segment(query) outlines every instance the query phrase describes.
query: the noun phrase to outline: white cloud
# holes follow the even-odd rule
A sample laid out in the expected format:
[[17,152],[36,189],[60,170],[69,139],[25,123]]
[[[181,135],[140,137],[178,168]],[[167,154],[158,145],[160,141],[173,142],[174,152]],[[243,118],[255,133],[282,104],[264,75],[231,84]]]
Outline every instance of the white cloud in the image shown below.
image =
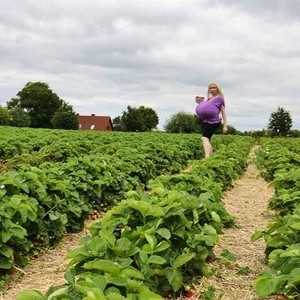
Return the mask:
[[263,1],[209,0],[122,1],[118,0],[102,1],[54,0],[50,2],[31,0],[3,1],[0,17],[0,59],[1,63],[0,78],[0,105],[4,105],[22,89],[27,82],[43,81],[48,83],[51,89],[63,99],[71,104],[78,113],[117,116],[130,105],[136,107],[143,105],[154,108],[160,117],[160,128],[172,114],[182,111],[194,113],[195,108],[194,95],[205,94],[208,82],[217,81],[224,90],[229,124],[241,130],[261,129],[267,126],[269,115],[278,105],[290,110],[296,128],[300,129],[300,108],[296,104],[300,88],[298,81],[300,73],[300,4],[298,0],[267,0]]

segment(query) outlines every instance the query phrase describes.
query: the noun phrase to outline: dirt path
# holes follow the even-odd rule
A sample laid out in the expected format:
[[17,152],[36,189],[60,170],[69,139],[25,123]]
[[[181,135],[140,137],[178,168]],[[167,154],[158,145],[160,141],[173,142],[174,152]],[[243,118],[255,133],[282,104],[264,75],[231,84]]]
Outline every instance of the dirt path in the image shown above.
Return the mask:
[[[222,300],[255,300],[259,299],[252,289],[252,285],[253,281],[262,270],[266,268],[264,261],[264,255],[265,245],[262,239],[252,243],[249,239],[256,229],[261,229],[265,228],[267,223],[272,219],[272,215],[266,211],[268,199],[273,195],[273,191],[264,180],[258,177],[258,172],[254,164],[250,163],[247,170],[241,179],[237,180],[234,184],[234,188],[227,192],[226,196],[223,200],[227,211],[238,218],[237,224],[238,228],[225,230],[220,242],[216,248],[217,260],[210,265],[215,270],[214,275],[207,280],[205,279],[197,288],[198,291],[206,291],[211,285],[216,289],[214,298],[208,299],[221,299],[217,296],[224,292]],[[7,286],[5,295],[0,295],[0,300],[13,300],[20,291],[30,289],[36,289],[45,293],[51,285],[57,285],[63,283],[64,279],[63,275],[67,268],[65,258],[68,249],[73,249],[78,247],[78,242],[81,236],[87,234],[87,232],[77,234],[70,234],[65,237],[57,249],[50,250],[33,261],[23,270],[24,274],[23,279],[16,275],[11,283]],[[229,262],[220,255],[226,249],[238,259],[234,262]],[[253,148],[250,154],[250,159],[254,154],[255,148]],[[193,296],[191,300],[201,299],[195,296]],[[274,296],[267,299],[276,299]]]
[[[250,163],[244,175],[238,180],[234,182],[234,187],[228,192],[223,201],[227,211],[231,214],[237,217],[237,228],[224,230],[224,234],[220,238],[220,242],[216,248],[217,260],[210,265],[215,270],[214,275],[207,280],[205,279],[197,288],[198,292],[206,290],[212,285],[215,289],[215,298],[210,299],[221,299],[217,297],[223,295],[222,300],[256,300],[261,298],[257,297],[252,288],[253,281],[257,278],[258,274],[267,269],[264,260],[265,244],[263,238],[253,243],[250,239],[256,229],[264,229],[269,221],[273,218],[272,213],[267,211],[267,207],[268,199],[273,196],[274,192],[263,179],[259,177],[259,173],[253,162],[256,148],[252,148],[249,158]],[[236,257],[236,261],[229,261],[220,254],[227,250]],[[268,297],[267,299],[277,299],[277,297]],[[195,300],[200,298],[195,297],[190,299]]]

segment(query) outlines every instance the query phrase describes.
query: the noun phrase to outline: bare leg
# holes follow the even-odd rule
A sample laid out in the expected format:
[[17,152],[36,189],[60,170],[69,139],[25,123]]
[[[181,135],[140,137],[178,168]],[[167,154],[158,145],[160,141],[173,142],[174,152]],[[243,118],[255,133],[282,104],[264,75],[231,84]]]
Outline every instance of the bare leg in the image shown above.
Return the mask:
[[208,138],[204,137],[202,137],[202,140],[205,156],[207,158],[211,156],[213,151],[212,146]]

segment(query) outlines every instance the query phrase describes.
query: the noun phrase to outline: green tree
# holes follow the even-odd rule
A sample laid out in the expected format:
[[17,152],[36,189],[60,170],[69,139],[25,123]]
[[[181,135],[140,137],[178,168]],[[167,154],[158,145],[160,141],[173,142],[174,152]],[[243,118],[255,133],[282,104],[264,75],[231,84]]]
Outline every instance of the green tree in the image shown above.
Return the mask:
[[[232,126],[230,125],[228,125],[227,128],[228,129],[227,134],[231,135],[235,135],[240,134],[240,132]],[[214,134],[223,134],[223,124],[221,124],[216,130]]]
[[275,134],[281,136],[286,136],[287,132],[291,129],[292,125],[292,119],[289,112],[282,107],[278,107],[277,111],[272,112],[269,119],[268,128],[270,130]]
[[10,125],[12,126],[19,127],[30,127],[31,124],[29,115],[20,107],[14,107],[9,110],[11,117]]
[[159,121],[158,115],[156,113],[152,108],[148,108],[143,106],[141,106],[138,108],[138,112],[140,124],[140,131],[145,132],[151,131],[153,129],[158,125]]
[[199,121],[197,115],[184,112],[180,112],[171,116],[166,122],[164,126],[164,130],[168,133],[197,133],[201,132]]
[[75,112],[74,111],[72,106],[67,103],[63,101],[63,105],[56,111],[51,121],[53,128],[57,129],[78,130],[79,128],[79,123],[78,118]]
[[294,129],[292,131],[291,129],[288,133],[288,136],[295,137],[300,137],[300,130]]
[[143,132],[150,131],[156,127],[159,123],[159,119],[156,113],[152,108],[148,108],[141,106],[138,108],[128,106],[127,111],[123,111],[122,116],[115,118],[113,123],[116,130],[115,125],[117,123],[119,130],[130,132]]
[[121,117],[119,116],[116,117],[112,120],[114,131],[124,131],[123,129]]
[[38,128],[52,128],[52,124],[51,121],[55,113],[62,105],[62,101],[49,87],[47,83],[39,82],[28,82],[22,90],[17,93],[17,98],[12,98],[7,104],[8,109],[19,107],[25,110],[28,114],[30,118],[31,122],[31,127]]
[[8,110],[5,108],[1,106],[0,107],[0,125],[9,125],[11,117]]

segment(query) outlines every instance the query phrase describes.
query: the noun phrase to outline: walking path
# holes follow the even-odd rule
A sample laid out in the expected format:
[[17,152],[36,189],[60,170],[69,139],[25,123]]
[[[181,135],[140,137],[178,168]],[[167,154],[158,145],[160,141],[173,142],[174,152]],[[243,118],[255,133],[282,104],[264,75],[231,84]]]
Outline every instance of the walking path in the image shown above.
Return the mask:
[[[210,267],[214,268],[215,272],[213,276],[208,279],[204,279],[196,289],[200,291],[207,290],[210,285],[216,288],[214,299],[219,299],[218,295],[224,293],[222,300],[254,300],[261,299],[256,294],[252,288],[253,282],[263,270],[267,269],[265,262],[265,243],[262,238],[255,242],[251,242],[251,237],[256,229],[265,229],[267,225],[273,218],[272,213],[267,211],[268,199],[272,197],[274,193],[273,189],[268,187],[268,183],[261,178],[257,169],[253,161],[255,154],[256,146],[251,151],[249,157],[249,165],[247,170],[241,178],[234,182],[234,188],[228,191],[223,201],[227,211],[231,214],[237,217],[237,228],[225,229],[224,234],[220,236],[220,241],[215,250],[218,259],[212,263]],[[236,262],[230,262],[220,254],[227,250],[236,257]],[[264,299],[278,299],[273,296]],[[194,300],[199,298],[195,297],[190,299]]]
[[[223,201],[226,208],[229,213],[237,217],[237,228],[229,229],[224,230],[224,234],[220,238],[220,242],[216,248],[217,260],[211,263],[210,268],[214,269],[214,275],[208,279],[204,279],[196,289],[199,292],[207,290],[212,285],[216,290],[214,299],[221,299],[217,297],[223,293],[222,300],[259,300],[252,288],[252,283],[261,271],[267,268],[264,261],[264,255],[265,245],[262,238],[254,243],[250,241],[251,235],[258,229],[264,229],[269,221],[272,220],[272,214],[267,211],[267,206],[268,200],[273,194],[273,190],[269,188],[267,183],[260,177],[255,166],[251,161],[255,153],[254,147],[249,155],[250,163],[246,172],[240,179],[234,182],[234,188],[228,191]],[[70,234],[66,235],[59,247],[53,250],[48,250],[38,258],[34,260],[23,270],[24,274],[23,279],[16,275],[12,282],[7,286],[5,295],[0,295],[0,300],[13,300],[20,291],[31,289],[36,289],[45,293],[51,285],[57,285],[65,282],[63,275],[67,268],[67,263],[64,258],[67,253],[67,249],[73,249],[78,247],[78,243],[81,236],[87,234],[87,232],[82,232],[78,234]],[[236,262],[230,262],[220,255],[227,250],[236,257]],[[191,300],[201,299],[199,297],[193,296]],[[275,297],[269,297],[268,299],[278,299]]]

